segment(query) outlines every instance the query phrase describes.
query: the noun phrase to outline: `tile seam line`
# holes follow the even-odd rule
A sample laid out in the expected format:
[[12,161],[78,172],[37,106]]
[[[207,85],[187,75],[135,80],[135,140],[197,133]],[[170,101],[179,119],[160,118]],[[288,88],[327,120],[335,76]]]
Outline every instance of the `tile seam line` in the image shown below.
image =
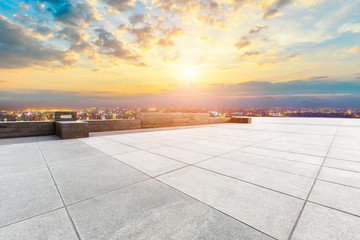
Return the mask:
[[31,219],[34,218],[44,215],[49,213],[54,212],[61,209],[64,209],[64,206],[58,208],[56,208],[49,211],[44,212],[39,214],[34,215],[30,217],[25,218],[17,221],[12,222],[2,226],[0,226],[0,229],[8,227],[12,225],[20,223]]
[[43,158],[45,162],[49,173],[55,186],[59,196],[63,204],[63,206],[67,214],[71,224],[74,232],[76,236],[79,240],[81,240],[81,238],[73,220],[69,212],[62,196],[59,189],[54,177],[50,169],[46,159],[41,148],[40,144],[37,141],[37,144],[41,152]]
[[[157,177],[167,174],[168,173],[164,173],[155,177],[152,176],[118,159],[114,158],[114,160],[118,161],[128,166],[129,167],[138,171],[149,177],[150,178],[146,180],[152,179],[160,183],[165,185],[170,188],[180,193],[185,195],[190,198],[207,206],[212,209],[213,209],[218,212],[225,215],[230,218],[235,220],[236,221],[249,227],[254,230],[271,238],[275,240],[279,240],[278,239],[244,222],[210,205],[193,197],[192,196],[173,187],[157,179]],[[188,167],[190,166],[183,166],[183,167],[175,169],[170,171],[171,172]],[[106,154],[111,157],[113,156]]]
[[[249,166],[258,168],[268,170],[275,172],[285,173],[288,174],[296,176],[305,178],[314,179],[314,177],[307,176],[294,173],[283,170],[280,170],[272,168],[262,166],[254,164],[239,160],[230,159],[223,157],[217,157],[223,159],[227,161],[230,161],[239,163],[244,164]],[[315,166],[319,167],[319,165],[313,165],[311,166]]]
[[333,137],[333,139],[331,143],[320,167],[309,192],[302,207],[297,219],[296,220],[288,238],[288,240],[290,240],[292,239],[297,226],[304,211],[306,205],[309,200],[309,198],[316,183],[322,169],[324,165],[328,155],[334,142],[341,125],[342,121],[342,120],[338,123],[337,129]]
[[[271,137],[266,139],[259,142],[254,143],[232,150],[231,151],[216,155],[209,155],[209,158],[199,161],[195,163],[187,163],[167,156],[152,152],[146,149],[143,149],[121,142],[121,144],[135,148],[138,150],[146,152],[163,157],[164,157],[171,160],[176,161],[180,163],[185,164],[185,166],[157,175],[156,177],[181,169],[188,166],[194,166],[199,163],[210,160],[214,158],[220,157],[223,155],[237,151],[247,147],[249,147],[255,144],[261,143],[265,141],[267,141],[275,137]],[[192,151],[190,152],[205,154],[205,153],[182,148],[178,147],[179,148],[183,150]],[[108,155],[117,160],[122,161],[114,157],[115,156],[123,154],[110,155],[104,152],[103,153]],[[169,145],[164,145],[164,147],[169,147],[176,148],[176,147]],[[115,142],[120,143],[115,140],[111,139],[108,139]],[[89,144],[87,144],[95,149],[97,149]],[[284,135],[286,134],[282,134],[280,135]]]

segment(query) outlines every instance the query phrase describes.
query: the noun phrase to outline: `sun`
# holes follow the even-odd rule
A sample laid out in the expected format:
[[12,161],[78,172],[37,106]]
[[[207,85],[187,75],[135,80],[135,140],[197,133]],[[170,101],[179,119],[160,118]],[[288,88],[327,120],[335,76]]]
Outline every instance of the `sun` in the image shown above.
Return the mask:
[[182,75],[186,78],[194,78],[196,74],[196,69],[193,67],[188,67],[184,69],[182,73]]

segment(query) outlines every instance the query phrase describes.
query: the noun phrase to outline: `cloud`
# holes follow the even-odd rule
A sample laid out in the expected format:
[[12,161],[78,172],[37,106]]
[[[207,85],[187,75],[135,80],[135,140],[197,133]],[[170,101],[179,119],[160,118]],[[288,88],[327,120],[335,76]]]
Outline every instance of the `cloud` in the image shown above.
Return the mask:
[[247,57],[255,57],[261,55],[261,53],[259,52],[244,52],[241,56],[237,57],[238,60],[242,60]]
[[239,38],[237,42],[234,45],[234,47],[240,50],[251,45],[251,43],[248,37],[246,36],[242,36],[244,37]]
[[280,14],[279,10],[287,5],[288,5],[294,2],[294,0],[276,0],[276,1],[269,5],[270,6],[265,7],[264,12],[262,16],[265,20],[266,19],[280,15]]
[[108,5],[118,11],[121,12],[125,11],[133,7],[136,1],[134,0],[102,0],[102,2],[106,3]]
[[65,0],[40,0],[40,2],[45,2],[49,4],[48,10],[51,11],[56,21],[60,22],[66,25],[79,26],[91,23],[98,20],[97,10],[90,5],[86,2],[78,2],[76,5],[71,3],[73,1]]
[[360,47],[359,46],[355,46],[351,48],[346,51],[348,53],[354,54],[360,51]]
[[54,48],[45,46],[42,42],[29,35],[23,28],[16,24],[6,20],[7,19],[0,18],[0,68],[7,69],[23,68],[36,66],[49,67],[58,67],[71,66],[77,61],[71,53],[58,50]]
[[276,83],[265,81],[252,81],[234,84],[218,84],[210,85],[208,90],[211,92],[225,95],[226,96],[240,96],[254,96],[263,95],[261,96],[270,95],[303,95],[326,94],[360,94],[360,82],[356,80],[350,81],[339,81],[323,79],[320,80],[315,78],[316,79],[302,80],[298,80],[282,82],[274,82]]
[[172,28],[165,29],[164,28],[163,33],[165,36],[164,38],[160,38],[158,41],[158,44],[162,47],[167,48],[173,46],[174,44],[173,40],[179,36],[183,35],[184,34],[184,30],[181,28],[174,26],[170,27]]
[[138,24],[143,24],[145,19],[146,18],[150,15],[144,14],[136,14],[134,15],[129,18],[129,22],[134,26]]
[[345,24],[339,27],[338,32],[340,33],[349,32],[356,33],[360,33],[360,23],[356,23],[354,24]]
[[115,36],[106,30],[102,28],[97,28],[99,29],[94,30],[98,37],[94,40],[94,44],[99,47],[99,53],[103,55],[117,59],[121,59],[135,66],[148,66],[144,63],[140,61],[141,56],[136,53],[134,53],[128,49],[126,47],[124,43],[116,38]]
[[71,44],[69,50],[74,51],[80,53],[89,53],[94,50],[94,46],[86,39],[86,35],[87,35],[84,31],[79,28],[71,26],[67,26],[60,31],[58,32],[58,36],[56,36],[60,39],[68,40]]
[[183,86],[178,84],[173,90],[165,90],[160,94],[149,94],[127,95],[120,93],[105,91],[80,92],[76,91],[34,90],[15,89],[6,91],[0,89],[0,101],[7,106],[15,105],[24,107],[24,103],[31,105],[52,106],[56,105],[63,106],[118,106],[119,104],[133,106],[147,106],[151,105],[166,106],[210,106],[255,107],[284,106],[307,107],[322,107],[326,106],[337,107],[360,107],[360,84],[359,80],[347,81],[308,79],[274,83],[266,81],[253,81],[230,84],[211,84],[205,87],[194,84]]
[[249,32],[249,34],[257,34],[259,33],[268,27],[269,26],[263,25],[258,25],[254,28],[256,29],[251,29]]
[[144,50],[148,50],[153,48],[154,45],[152,43],[155,41],[156,37],[155,37],[153,28],[150,26],[145,26],[141,28],[130,28],[129,27],[128,32],[133,34],[136,36],[136,40],[133,42],[135,43],[141,48]]
[[301,57],[300,56],[296,54],[293,54],[289,55],[283,56],[283,59],[296,60],[297,60]]

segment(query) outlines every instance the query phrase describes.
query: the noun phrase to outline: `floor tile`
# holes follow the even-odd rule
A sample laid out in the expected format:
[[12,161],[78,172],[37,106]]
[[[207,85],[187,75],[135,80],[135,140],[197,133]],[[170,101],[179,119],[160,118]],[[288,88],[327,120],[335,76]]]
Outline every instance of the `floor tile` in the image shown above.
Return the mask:
[[164,147],[149,149],[149,151],[163,156],[167,157],[184,162],[189,164],[193,164],[200,161],[207,159],[214,157],[213,156],[201,153],[183,149],[178,148],[174,147],[166,146]]
[[23,144],[0,145],[0,175],[10,174],[37,168],[46,167],[46,164],[37,143],[27,143]]
[[50,166],[62,164],[81,160],[97,158],[107,156],[103,152],[99,151],[88,145],[78,140],[67,140],[63,141],[56,141],[39,143],[41,149],[47,162]]
[[129,152],[137,150],[138,149],[116,142],[108,142],[104,143],[92,144],[91,146],[100,151],[104,153],[112,156],[118,154]]
[[325,207],[317,205],[311,203],[307,203],[303,213],[295,230],[292,240],[314,240],[312,239],[321,240],[360,240],[360,218]]
[[285,160],[272,157],[268,157],[260,155],[255,154],[251,154],[239,151],[235,151],[221,156],[223,158],[241,162],[257,166],[275,170],[286,172],[302,176],[308,177],[315,178],[319,170],[320,166],[292,161]]
[[240,239],[245,240],[264,240],[269,238],[253,229],[221,213],[174,190],[154,180],[150,180],[86,201],[70,206],[69,210],[82,239],[99,239],[99,235],[103,239],[132,239],[161,240],[176,239],[181,240],[186,239],[193,240],[197,239],[224,240]]
[[65,209],[61,209],[48,213],[26,220],[0,229],[0,239],[13,240],[53,240],[76,240],[78,239],[71,224],[68,216]]
[[70,204],[111,191],[112,190],[139,182],[149,177],[124,164],[111,157],[102,157],[102,158],[79,161],[58,166],[51,167],[51,170],[60,192],[66,204]]
[[269,190],[203,170],[193,167],[188,167],[159,177],[159,180],[225,213],[230,215],[235,218],[278,239],[287,239],[299,213],[304,201]]
[[[329,152],[328,157],[332,158],[341,159],[345,160],[356,161],[360,163],[360,149],[355,149],[345,148],[341,146],[333,145],[335,146],[332,146]],[[360,146],[360,141],[359,144]]]
[[113,156],[117,159],[151,176],[155,176],[171,171],[175,169],[180,168],[187,165],[180,162],[172,160],[171,159],[147,152],[139,150],[140,151],[135,151]]
[[343,170],[335,169],[331,168],[323,167],[319,175],[319,179],[331,182],[339,183],[342,184],[355,187],[360,188],[360,173],[356,172],[352,172]]
[[50,211],[63,206],[60,198],[47,168],[42,168],[9,175],[0,176],[0,227],[21,220]]
[[358,189],[341,185],[326,182],[318,180],[315,185],[308,200],[340,210],[354,214],[360,216],[360,189]]
[[227,160],[222,158],[214,158],[209,160],[202,162],[196,165],[206,169],[232,177],[277,191],[297,197],[304,199],[306,198],[314,181],[314,179],[309,178],[283,172],[259,167],[231,160]]
[[343,160],[337,159],[327,158],[324,164],[324,166],[335,168],[352,171],[360,172],[360,162],[358,162]]
[[314,156],[304,154],[296,153],[292,153],[281,151],[270,149],[261,148],[255,147],[245,147],[247,148],[243,148],[239,151],[265,156],[288,160],[318,165],[320,166],[322,163],[324,159],[324,157]]
[[188,150],[194,151],[206,154],[214,155],[215,156],[223,154],[229,152],[233,151],[239,148],[238,146],[222,144],[217,143],[212,141],[204,140],[198,140],[200,141],[196,141],[188,143],[181,143],[176,145],[176,147],[182,148]]

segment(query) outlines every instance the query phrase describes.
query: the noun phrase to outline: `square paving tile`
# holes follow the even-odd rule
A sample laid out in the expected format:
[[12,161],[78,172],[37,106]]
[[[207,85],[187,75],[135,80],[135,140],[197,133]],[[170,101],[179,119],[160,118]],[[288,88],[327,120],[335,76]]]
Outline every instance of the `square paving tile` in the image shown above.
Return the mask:
[[201,153],[183,149],[177,148],[175,147],[165,146],[163,147],[150,149],[149,151],[167,157],[181,161],[189,164],[193,164],[200,161],[207,159],[214,157],[213,156]]
[[328,167],[337,168],[339,169],[353,171],[360,172],[360,162],[356,162],[352,161],[344,160],[337,159],[327,158],[324,164],[324,166]]
[[105,195],[70,206],[69,210],[82,239],[130,239],[162,240],[205,239],[216,240],[220,239],[225,240],[239,239],[246,240],[270,239],[270,238],[247,226],[209,207],[186,196],[154,180],[148,180],[148,181],[115,191]]
[[297,197],[304,199],[306,198],[315,179],[308,178],[288,173],[255,166],[236,161],[223,159],[224,158],[214,158],[209,160],[196,164],[197,166],[232,177],[277,191]]
[[212,141],[206,140],[198,140],[200,141],[196,141],[188,143],[181,143],[176,145],[176,147],[182,148],[188,150],[194,151],[202,153],[216,156],[219,155],[229,152],[233,151],[239,148],[238,146],[226,144],[220,144]]
[[[355,161],[360,163],[360,149],[354,149],[342,147],[342,146],[341,146],[336,145],[332,146],[329,152],[328,157],[333,158],[346,160]],[[360,146],[360,142],[358,142],[359,144]]]
[[325,207],[317,205],[311,203],[307,203],[293,236],[292,240],[310,240],[314,239],[319,240],[360,240],[360,218],[335,210]]
[[247,148],[243,148],[239,151],[265,156],[281,159],[306,163],[318,165],[320,166],[322,163],[324,159],[324,157],[314,156],[298,153],[293,153],[282,151],[277,150],[269,149],[254,147],[245,147]]
[[91,144],[91,146],[100,151],[111,156],[119,154],[134,151],[138,149],[116,142],[106,142],[104,143]]
[[51,170],[60,192],[66,204],[70,204],[111,191],[115,189],[139,182],[149,177],[111,157],[103,157],[96,159],[92,159],[70,163],[52,167]]
[[308,144],[295,143],[287,142],[276,143],[271,140],[267,140],[269,141],[264,142],[254,145],[255,147],[269,149],[278,150],[287,152],[304,154],[317,156],[324,157],[325,157],[329,149],[329,146],[325,146]]
[[360,173],[343,170],[335,169],[333,168],[323,167],[319,175],[319,179],[331,182],[339,183],[341,184],[350,186],[360,188]]
[[95,149],[87,144],[84,143],[79,140],[58,140],[60,141],[43,142],[39,143],[41,149],[47,162],[49,166],[56,165],[76,161],[101,157],[108,156],[102,152]]
[[256,186],[193,167],[189,167],[158,177],[159,180],[193,197],[198,200],[203,202],[245,223],[278,239],[287,239],[302,207],[303,201],[298,199]]
[[360,189],[355,188],[322,181],[318,180],[315,185],[308,200],[340,210],[354,214],[360,216]]
[[0,177],[0,227],[12,223],[50,211],[63,206],[62,202],[60,198],[47,168],[41,168],[24,172],[1,176]]
[[320,167],[315,165],[302,163],[298,162],[280,159],[272,157],[268,157],[260,155],[255,154],[251,154],[239,151],[235,151],[221,156],[223,158],[241,162],[257,166],[275,170],[286,172],[302,176],[308,177],[315,178],[317,174]]
[[179,168],[186,166],[186,164],[161,156],[147,152],[139,150],[140,151],[136,151],[113,156],[115,158],[151,176],[156,176],[173,170]]
[[76,240],[78,239],[71,224],[68,216],[64,208],[54,211],[11,225],[0,229],[0,239],[7,240],[60,240]]
[[0,175],[10,174],[36,168],[46,167],[46,164],[37,143],[26,143],[22,144],[0,145]]

